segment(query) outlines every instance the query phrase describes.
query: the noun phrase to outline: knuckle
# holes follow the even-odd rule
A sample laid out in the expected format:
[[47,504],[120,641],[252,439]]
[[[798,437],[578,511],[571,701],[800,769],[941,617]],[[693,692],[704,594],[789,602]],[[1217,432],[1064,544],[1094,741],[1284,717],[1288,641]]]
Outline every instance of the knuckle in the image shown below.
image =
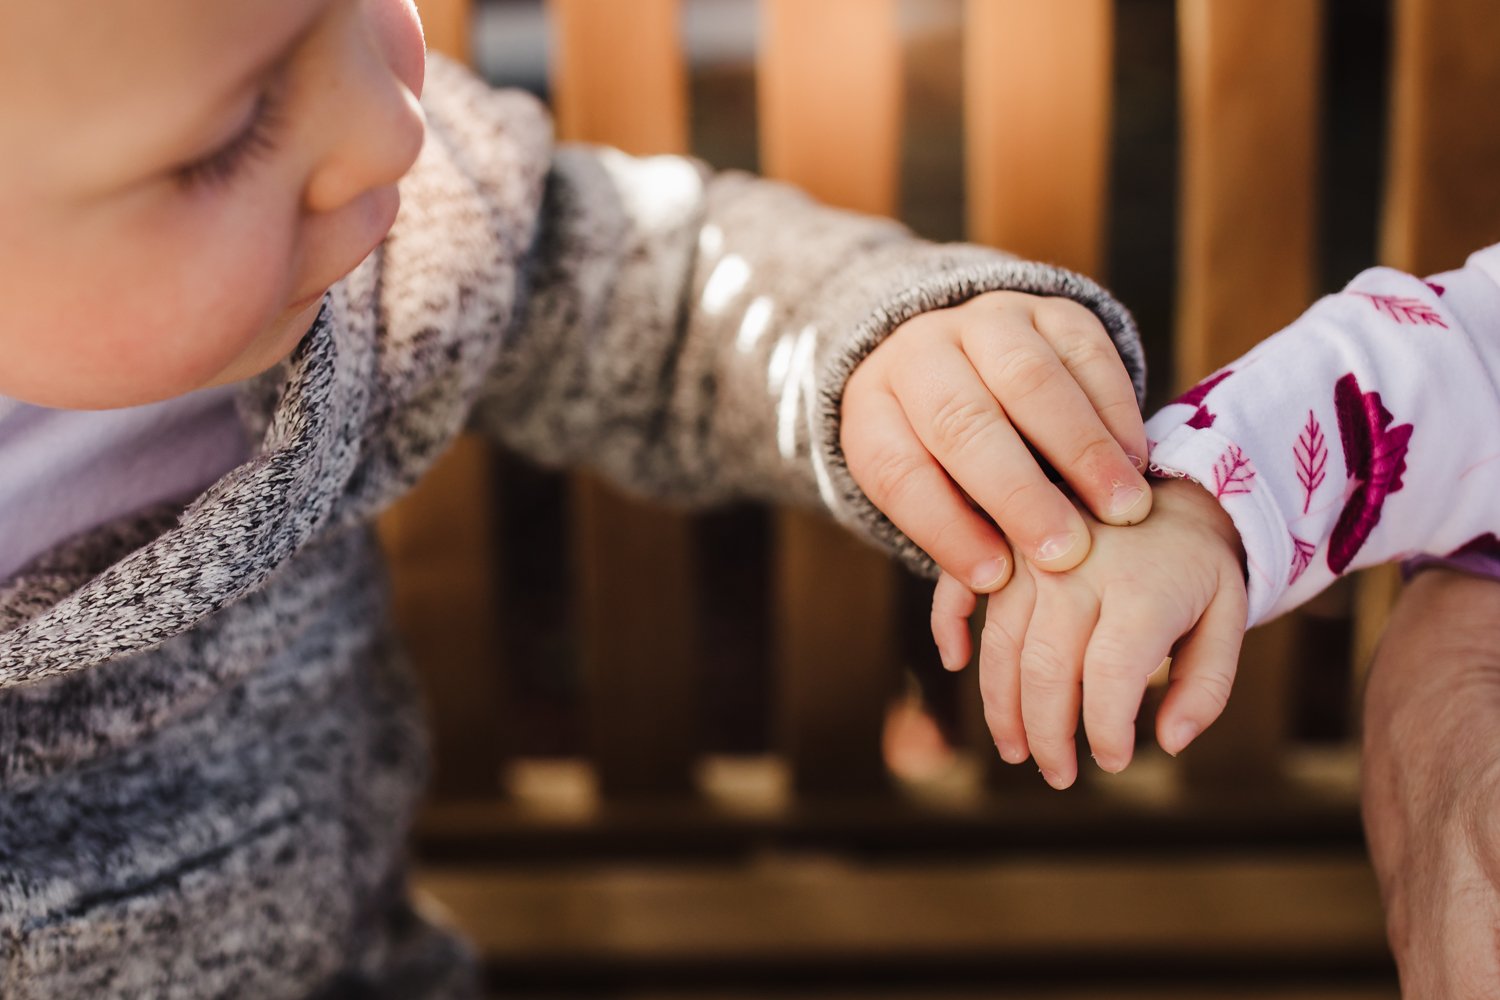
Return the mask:
[[851,472],[859,483],[866,488],[873,498],[879,498],[888,504],[898,504],[917,489],[926,462],[924,457],[915,453],[910,449],[888,446],[881,446],[871,451],[861,464],[863,474],[857,474],[851,462]]
[[1010,348],[1002,352],[997,359],[996,366],[999,382],[1004,386],[1005,402],[1012,404],[1024,400],[1053,385],[1063,370],[1057,356],[1023,346]]
[[1043,728],[1028,726],[1026,729],[1027,739],[1034,756],[1039,760],[1056,758],[1073,749],[1073,733],[1059,734]]
[[1090,336],[1078,336],[1067,339],[1057,347],[1058,354],[1065,367],[1071,371],[1076,372],[1113,367],[1122,367],[1118,353],[1110,342],[1102,342]]
[[1213,707],[1215,712],[1221,711],[1228,703],[1232,687],[1232,680],[1228,675],[1217,672],[1212,672],[1205,674],[1198,678],[1197,683],[1199,690]]
[[932,414],[931,426],[941,449],[952,452],[961,451],[970,446],[994,421],[995,415],[992,409],[985,401],[955,393],[939,401]]
[[1051,506],[1049,496],[1057,492],[1051,484],[1039,479],[1025,479],[1007,486],[997,497],[995,508],[990,512],[1008,534],[1015,533],[1016,522],[1046,510]]
[[1044,638],[1032,638],[1025,646],[1020,661],[1023,678],[1030,687],[1050,692],[1076,685],[1077,678],[1067,659],[1051,640]]
[[1090,742],[1098,749],[1102,747],[1113,748],[1126,740],[1125,731],[1133,721],[1136,713],[1132,711],[1122,711],[1121,706],[1111,705],[1091,705],[1086,702],[1082,713],[1085,727],[1089,734]]
[[973,523],[961,514],[946,519],[934,530],[926,543],[936,558],[942,557],[946,553],[955,553],[972,552],[973,546],[968,544],[970,532]]
[[1069,464],[1069,469],[1080,469],[1093,468],[1108,462],[1118,450],[1118,445],[1112,438],[1096,437],[1085,442],[1076,449]]
[[1134,393],[1134,387],[1126,380],[1121,383],[1121,396],[1107,401],[1099,405],[1097,412],[1103,421],[1124,424],[1134,423],[1138,425],[1142,423],[1141,409]]
[[1087,672],[1089,679],[1112,683],[1120,683],[1144,680],[1145,675],[1139,667],[1131,662],[1131,655],[1136,649],[1135,645],[1113,636],[1095,636]]
[[1096,331],[1107,338],[1103,325],[1094,312],[1086,306],[1072,299],[1058,296],[1051,296],[1038,299],[1033,314],[1035,323],[1040,331],[1059,333],[1075,331],[1092,335]]
[[1014,662],[1018,659],[1021,649],[1021,642],[1001,623],[992,619],[986,621],[981,631],[981,648],[989,653],[989,661],[997,664]]

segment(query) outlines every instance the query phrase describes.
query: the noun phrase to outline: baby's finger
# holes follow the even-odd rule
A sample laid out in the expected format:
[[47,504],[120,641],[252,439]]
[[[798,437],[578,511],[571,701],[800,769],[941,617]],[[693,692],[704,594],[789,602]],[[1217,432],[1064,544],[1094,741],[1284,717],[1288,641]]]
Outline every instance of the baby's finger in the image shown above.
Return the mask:
[[1106,427],[1136,468],[1143,470],[1147,453],[1147,437],[1134,386],[1114,342],[1098,317],[1085,306],[1068,299],[1046,298],[1038,300],[1033,322],[1037,330],[1050,344],[1091,402]]
[[936,354],[925,368],[910,366],[892,375],[893,386],[916,435],[952,478],[991,517],[1011,542],[1036,566],[1056,572],[1077,566],[1088,553],[1089,532],[1078,510],[1046,476],[1010,422],[997,399],[961,351]]
[[1001,588],[1009,578],[1012,564],[1010,549],[996,527],[974,509],[913,430],[897,399],[886,391],[845,398],[840,442],[852,475],[876,507],[948,573],[975,591],[988,592]]
[[967,664],[971,653],[969,621],[977,606],[977,595],[954,577],[944,571],[935,585],[931,611],[930,628],[944,668],[950,671],[960,670]]
[[1035,599],[1034,583],[1023,565],[1004,591],[991,599],[986,610],[986,619],[982,633],[979,664],[981,693],[985,719],[999,755],[1009,763],[1021,763],[1028,758],[1027,740],[1021,713],[1020,658]]
[[1047,782],[1058,790],[1070,786],[1077,776],[1075,737],[1079,715],[1082,665],[1086,644],[1097,620],[1098,606],[1083,590],[1057,585],[1038,588],[1036,603],[1020,657],[1022,718],[1030,751]]
[[[1111,433],[1090,399],[1052,345],[1033,329],[1013,330],[1004,338],[984,336],[983,330],[965,329],[964,348],[988,391],[1001,403],[1014,428],[1052,464],[1091,511],[1105,523],[1126,524],[1143,520],[1150,510],[1151,494],[1140,470]],[[996,518],[1007,534],[1014,534],[1010,524]],[[1080,367],[1094,366],[1097,362],[1078,360]],[[1132,389],[1129,406],[1135,406]]]
[[1104,601],[1098,622],[1084,656],[1082,715],[1090,749],[1100,768],[1113,774],[1125,769],[1134,754],[1135,721],[1150,675],[1170,653],[1172,641],[1182,632],[1183,624],[1164,612],[1159,602],[1144,599],[1144,595],[1118,593]]
[[1246,607],[1242,590],[1222,588],[1194,628],[1179,646],[1171,666],[1169,687],[1158,714],[1156,728],[1159,745],[1170,754],[1177,755],[1220,715],[1228,700],[1236,672],[1246,619]]

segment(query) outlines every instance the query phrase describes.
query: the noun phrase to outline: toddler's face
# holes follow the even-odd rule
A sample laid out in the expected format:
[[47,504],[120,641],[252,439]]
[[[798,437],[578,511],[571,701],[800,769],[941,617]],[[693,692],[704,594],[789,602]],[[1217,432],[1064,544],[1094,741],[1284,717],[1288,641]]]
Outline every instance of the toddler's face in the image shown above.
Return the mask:
[[416,159],[424,131],[418,105],[424,58],[412,0],[4,0],[0,13],[0,394],[54,407],[103,408],[140,404],[251,376],[281,360],[309,328],[324,290],[355,267],[385,237],[399,207],[395,184]]

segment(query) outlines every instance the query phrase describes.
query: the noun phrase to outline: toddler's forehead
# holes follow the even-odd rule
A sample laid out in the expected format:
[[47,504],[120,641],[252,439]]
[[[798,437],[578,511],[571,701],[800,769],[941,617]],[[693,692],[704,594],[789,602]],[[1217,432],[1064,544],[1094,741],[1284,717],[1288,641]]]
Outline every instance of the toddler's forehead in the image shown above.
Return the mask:
[[16,168],[35,177],[81,174],[92,184],[102,181],[106,162],[116,162],[121,173],[133,165],[146,169],[200,146],[207,123],[230,116],[249,83],[288,47],[331,0],[0,0],[0,94],[7,94],[0,122],[0,149],[23,150]]
[[0,0],[0,79],[9,94],[20,93],[37,100],[51,96],[60,104],[72,104],[167,86],[190,86],[223,74],[225,67],[245,63],[283,38],[287,24],[327,0]]

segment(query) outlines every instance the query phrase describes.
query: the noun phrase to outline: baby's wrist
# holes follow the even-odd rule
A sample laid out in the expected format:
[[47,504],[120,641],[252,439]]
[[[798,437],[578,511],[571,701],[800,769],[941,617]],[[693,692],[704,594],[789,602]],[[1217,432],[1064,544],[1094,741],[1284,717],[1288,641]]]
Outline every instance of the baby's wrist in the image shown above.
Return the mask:
[[1223,541],[1243,571],[1246,561],[1246,555],[1242,539],[1231,517],[1218,500],[1202,485],[1193,479],[1185,477],[1152,478],[1153,502],[1153,517],[1164,514],[1174,518],[1184,518],[1198,524]]

